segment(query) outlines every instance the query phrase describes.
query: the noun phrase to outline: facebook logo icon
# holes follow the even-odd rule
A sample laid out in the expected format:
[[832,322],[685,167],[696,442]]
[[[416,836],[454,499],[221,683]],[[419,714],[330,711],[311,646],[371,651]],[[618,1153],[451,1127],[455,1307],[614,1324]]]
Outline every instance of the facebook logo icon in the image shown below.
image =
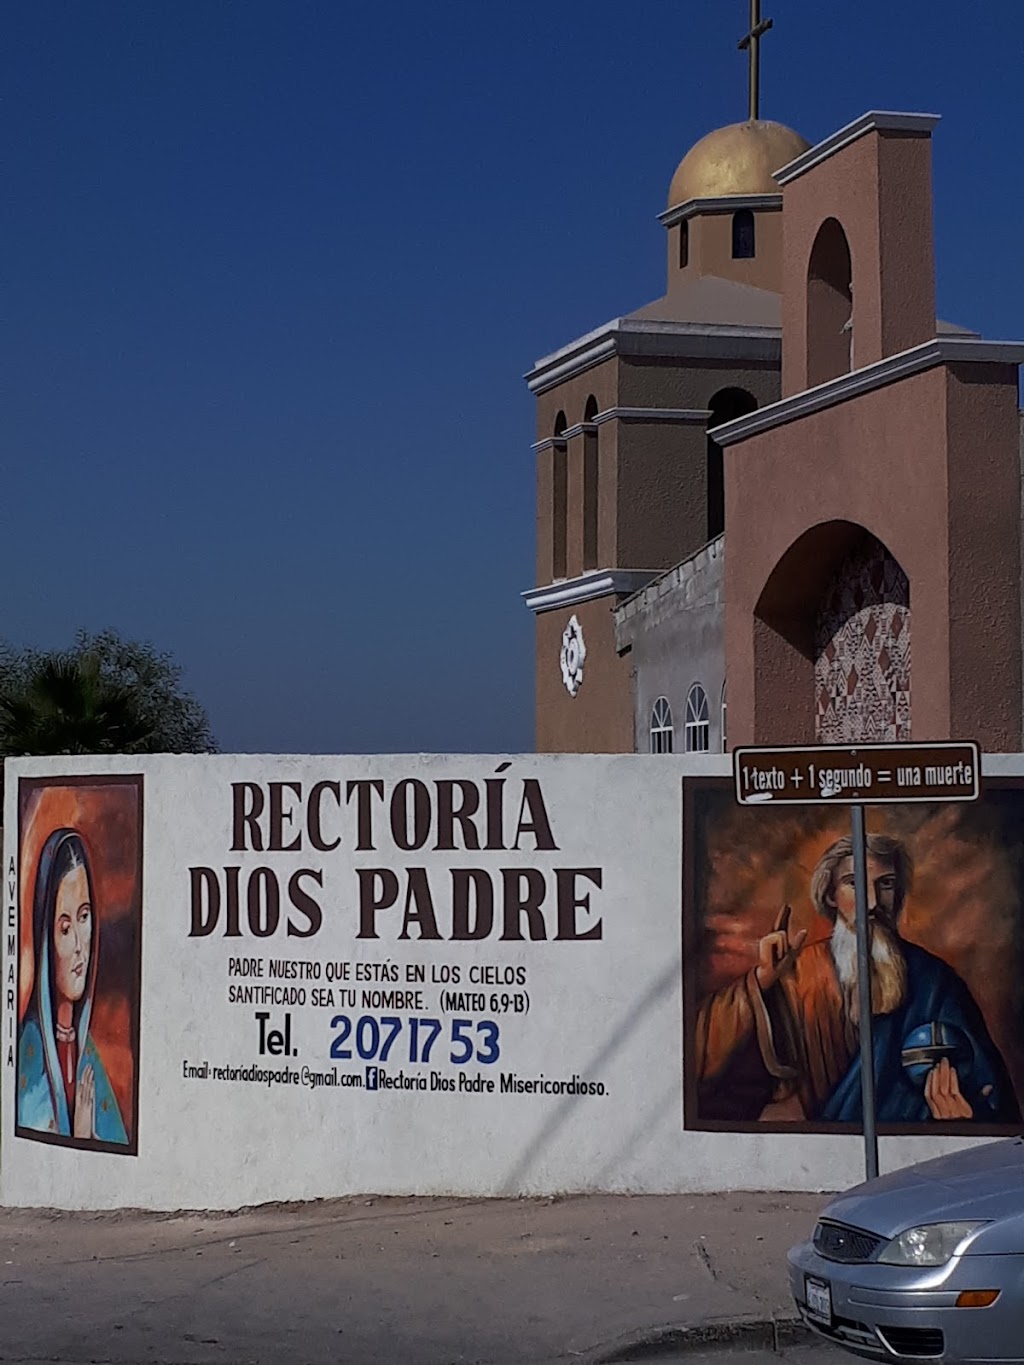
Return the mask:
[[375,1066],[367,1066],[366,1071],[366,1089],[370,1091],[376,1091],[378,1088],[378,1068]]

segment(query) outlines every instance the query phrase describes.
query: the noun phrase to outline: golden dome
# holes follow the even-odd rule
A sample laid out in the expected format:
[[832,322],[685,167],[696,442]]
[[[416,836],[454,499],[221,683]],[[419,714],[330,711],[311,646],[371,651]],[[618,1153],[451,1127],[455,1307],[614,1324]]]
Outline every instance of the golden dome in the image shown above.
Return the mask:
[[753,195],[779,192],[779,187],[772,178],[772,174],[807,150],[810,144],[794,130],[775,122],[762,120],[728,125],[706,135],[685,156],[676,170],[671,183],[668,208],[693,199],[740,195]]

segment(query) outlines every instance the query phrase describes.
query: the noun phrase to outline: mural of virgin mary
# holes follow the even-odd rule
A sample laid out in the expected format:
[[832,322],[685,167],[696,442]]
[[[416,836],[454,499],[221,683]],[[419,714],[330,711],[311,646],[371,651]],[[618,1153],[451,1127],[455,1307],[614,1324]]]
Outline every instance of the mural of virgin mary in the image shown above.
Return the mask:
[[89,858],[83,838],[76,830],[64,828],[53,831],[44,844],[38,865],[33,904],[34,988],[19,1033],[17,1126],[87,1142],[127,1144],[128,1139],[117,1101],[90,1031],[98,957],[98,926]]

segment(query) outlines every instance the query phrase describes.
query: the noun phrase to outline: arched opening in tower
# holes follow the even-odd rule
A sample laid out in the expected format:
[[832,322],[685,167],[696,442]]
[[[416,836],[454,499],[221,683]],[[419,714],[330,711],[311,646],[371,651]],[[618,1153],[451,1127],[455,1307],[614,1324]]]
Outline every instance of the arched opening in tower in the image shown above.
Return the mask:
[[845,231],[835,218],[827,218],[818,231],[809,260],[807,286],[807,348],[808,388],[850,372],[854,364],[854,346],[851,255]]
[[710,400],[708,406],[711,414],[709,418],[706,454],[706,540],[712,540],[724,533],[725,519],[724,459],[722,447],[714,440],[711,432],[713,428],[754,411],[757,407],[757,401],[750,393],[740,387],[728,387],[717,392]]
[[754,624],[755,732],[757,743],[852,743],[901,741],[911,738],[911,637],[910,586],[906,573],[885,545],[861,525],[839,520],[820,523],[799,536],[777,562],[758,599]]

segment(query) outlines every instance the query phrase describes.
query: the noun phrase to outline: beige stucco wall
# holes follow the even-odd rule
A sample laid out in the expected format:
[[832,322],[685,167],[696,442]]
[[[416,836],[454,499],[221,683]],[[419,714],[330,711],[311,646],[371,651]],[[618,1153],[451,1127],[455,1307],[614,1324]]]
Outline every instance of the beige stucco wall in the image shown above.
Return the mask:
[[[538,752],[566,752],[627,753],[633,750],[632,664],[628,655],[620,657],[615,650],[613,607],[617,599],[608,597],[539,614],[536,619],[536,746]],[[587,650],[582,685],[574,698],[565,688],[560,671],[560,655],[563,631],[574,613],[582,629]]]
[[735,260],[732,256],[732,212],[696,213],[688,221],[688,265],[681,269],[679,263],[679,241],[682,224],[674,224],[667,232],[667,278],[669,290],[696,278],[709,275],[777,292],[782,288],[782,248],[783,228],[781,210],[754,210],[755,228],[755,257]]
[[815,238],[826,219],[835,218],[845,230],[852,260],[854,368],[861,368],[935,336],[935,303],[930,140],[929,136],[869,132],[784,187],[783,352],[782,393],[787,396],[809,387],[807,336],[807,273]]
[[[988,751],[1015,750],[1021,737],[1020,489],[1016,369],[1012,366],[938,367],[754,436],[726,451],[726,520],[730,545],[743,547],[726,560],[726,664],[729,687],[731,744],[813,741],[813,658],[798,637],[815,605],[817,587],[834,566],[821,562],[829,542],[801,539],[824,523],[848,523],[867,529],[888,547],[910,579],[912,638],[912,731],[913,739],[974,738]],[[791,614],[790,640],[758,619],[758,602],[782,558],[798,543],[809,547],[805,563],[791,562],[783,611]]]

